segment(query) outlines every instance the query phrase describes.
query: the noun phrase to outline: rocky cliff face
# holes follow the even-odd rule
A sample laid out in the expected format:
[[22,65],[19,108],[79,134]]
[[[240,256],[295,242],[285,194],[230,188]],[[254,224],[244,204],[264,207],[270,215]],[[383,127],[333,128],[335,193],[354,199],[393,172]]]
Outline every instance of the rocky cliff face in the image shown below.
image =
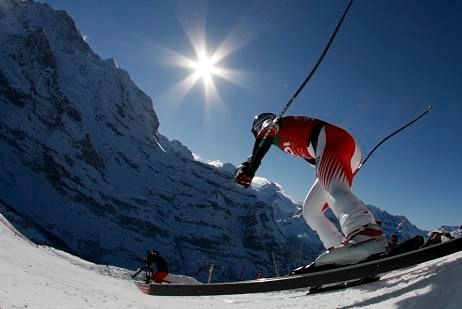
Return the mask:
[[170,141],[162,136],[157,137],[159,124],[151,99],[134,84],[127,72],[117,67],[113,59],[103,60],[95,54],[83,39],[71,18],[65,12],[52,10],[48,5],[25,1],[2,0],[0,7],[0,210],[20,227],[25,234],[37,241],[53,243],[91,261],[129,267],[137,267],[146,248],[157,248],[166,257],[173,272],[192,275],[204,280],[211,263],[215,264],[215,280],[237,279],[244,268],[244,278],[252,278],[258,270],[273,276],[273,252],[282,273],[299,261],[308,262],[321,250],[321,245],[312,231],[308,229],[300,215],[299,207],[282,194],[279,188],[273,184],[250,190],[239,189],[233,184],[232,169],[229,164],[222,168],[195,161],[190,151],[178,141]]

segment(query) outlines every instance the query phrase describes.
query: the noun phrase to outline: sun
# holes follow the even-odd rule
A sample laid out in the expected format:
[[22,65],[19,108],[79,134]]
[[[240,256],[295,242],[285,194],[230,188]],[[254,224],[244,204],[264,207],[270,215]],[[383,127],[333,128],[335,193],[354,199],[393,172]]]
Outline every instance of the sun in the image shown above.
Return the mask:
[[216,62],[210,58],[205,55],[202,55],[198,57],[197,61],[193,61],[192,66],[192,70],[193,68],[195,72],[194,74],[204,82],[204,85],[213,81],[213,76],[217,74],[219,71],[217,67],[215,66]]
[[194,87],[201,81],[203,85],[204,96],[205,98],[204,102],[214,104],[223,103],[217,84],[216,79],[222,79],[237,85],[243,86],[244,74],[238,70],[227,68],[219,63],[226,58],[232,51],[229,50],[229,46],[220,45],[215,51],[211,52],[207,49],[204,36],[199,36],[203,39],[190,40],[194,51],[194,57],[189,57],[174,51],[168,50],[171,64],[188,70],[189,74],[182,80],[173,86],[170,90],[171,95],[176,98],[176,101],[182,101]]
[[[243,46],[243,42],[235,35],[236,31],[231,31],[232,35],[226,36],[220,44],[215,48],[210,48],[206,43],[206,39],[205,30],[200,27],[186,26],[182,19],[182,23],[186,35],[192,48],[191,52],[187,55],[165,47],[157,46],[157,49],[165,60],[167,64],[182,68],[186,73],[185,77],[172,86],[168,91],[170,98],[170,102],[177,107],[177,103],[181,103],[196,85],[203,84],[204,104],[209,105],[221,104],[223,103],[218,86],[220,79],[244,88],[248,86],[247,74],[239,70],[227,67],[224,64],[226,59]],[[220,87],[225,87],[225,84],[220,83]]]

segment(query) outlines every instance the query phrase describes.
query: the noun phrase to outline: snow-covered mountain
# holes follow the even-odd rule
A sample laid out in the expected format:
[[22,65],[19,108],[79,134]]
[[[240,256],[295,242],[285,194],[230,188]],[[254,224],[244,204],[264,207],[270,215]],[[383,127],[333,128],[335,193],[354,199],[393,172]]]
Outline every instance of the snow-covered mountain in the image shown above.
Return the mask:
[[[308,228],[300,215],[300,207],[284,195],[278,186],[269,182],[261,187],[247,190],[238,188],[233,184],[232,167],[229,163],[219,167],[194,160],[193,154],[178,141],[170,141],[159,133],[159,122],[150,98],[135,85],[127,72],[117,66],[114,59],[101,59],[83,39],[71,17],[62,11],[55,11],[50,6],[30,1],[0,0],[0,211],[26,235],[38,243],[50,244],[94,262],[136,268],[147,248],[156,248],[166,257],[173,272],[191,275],[204,280],[211,264],[215,264],[215,280],[237,279],[242,272],[245,278],[252,278],[259,270],[267,275],[274,275],[273,254],[282,273],[301,262],[308,263],[322,248],[315,234]],[[395,217],[374,208],[374,212],[388,230],[402,232],[402,238],[421,232],[403,217]]]
[[93,308],[103,309],[130,308],[144,309],[159,308],[167,309],[188,308],[192,309],[239,308],[271,309],[282,308],[300,309],[311,308],[411,308],[421,309],[446,308],[460,308],[462,304],[462,295],[456,292],[462,289],[462,252],[384,275],[381,280],[377,282],[340,291],[306,296],[305,289],[269,293],[215,296],[191,297],[157,297],[144,295],[136,288],[129,278],[130,272],[124,269],[106,265],[97,265],[47,246],[36,246],[24,237],[0,214],[0,308],[60,309],[65,308],[70,309]]

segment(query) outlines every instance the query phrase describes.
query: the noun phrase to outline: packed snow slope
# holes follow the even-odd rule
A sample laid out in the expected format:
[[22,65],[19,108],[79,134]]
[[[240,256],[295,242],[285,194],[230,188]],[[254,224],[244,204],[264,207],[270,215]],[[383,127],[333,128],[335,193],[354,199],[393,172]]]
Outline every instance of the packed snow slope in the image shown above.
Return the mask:
[[342,291],[306,296],[306,291],[301,290],[270,293],[223,296],[191,297],[159,297],[142,294],[128,278],[129,274],[126,270],[110,266],[96,265],[47,246],[37,246],[21,235],[4,217],[0,214],[0,309],[12,309],[19,308],[40,309],[125,308],[168,309],[187,308],[191,309],[236,308],[304,308],[420,308],[462,308],[462,294],[458,292],[462,289],[462,252],[400,271],[389,273],[379,282]]
[[[286,273],[300,262],[308,263],[323,249],[316,235],[308,228],[300,214],[300,207],[285,196],[279,186],[269,182],[258,188],[246,190],[235,187],[232,174],[235,168],[229,164],[217,167],[194,160],[192,153],[178,141],[170,141],[162,135],[157,139],[160,122],[153,108],[153,101],[135,85],[127,72],[117,66],[114,59],[101,59],[84,40],[73,20],[66,12],[53,10],[49,5],[30,1],[0,0],[0,210],[23,233],[36,242],[54,246],[93,262],[136,268],[147,248],[156,248],[167,258],[171,270],[205,280],[211,263],[215,265],[215,280],[236,280],[244,268],[244,278],[253,278],[259,270],[267,275],[273,275],[273,252],[281,273]],[[396,233],[403,239],[421,232],[404,217],[393,216],[373,207],[374,212],[383,223],[387,234]]]

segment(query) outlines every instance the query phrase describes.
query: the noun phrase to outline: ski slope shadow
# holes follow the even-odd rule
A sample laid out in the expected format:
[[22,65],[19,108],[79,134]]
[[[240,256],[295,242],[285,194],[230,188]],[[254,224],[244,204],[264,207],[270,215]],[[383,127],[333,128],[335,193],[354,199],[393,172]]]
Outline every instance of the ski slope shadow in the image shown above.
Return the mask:
[[462,291],[462,282],[460,276],[462,272],[462,262],[460,258],[459,260],[447,264],[445,268],[433,278],[429,280],[428,285],[430,289],[428,292],[414,295],[396,303],[399,308],[434,308],[436,307],[449,309],[450,308],[462,308],[462,294],[459,292]]
[[454,260],[449,262],[443,261],[416,269],[390,277],[385,278],[381,281],[363,288],[364,290],[375,291],[379,291],[380,295],[343,307],[343,309],[365,307],[386,303],[387,300],[393,299],[397,300],[395,304],[396,308],[417,308],[421,309],[428,308],[461,308],[462,304],[462,294],[454,291],[462,291],[462,282],[459,277],[462,272],[462,255],[458,253],[458,257]]

